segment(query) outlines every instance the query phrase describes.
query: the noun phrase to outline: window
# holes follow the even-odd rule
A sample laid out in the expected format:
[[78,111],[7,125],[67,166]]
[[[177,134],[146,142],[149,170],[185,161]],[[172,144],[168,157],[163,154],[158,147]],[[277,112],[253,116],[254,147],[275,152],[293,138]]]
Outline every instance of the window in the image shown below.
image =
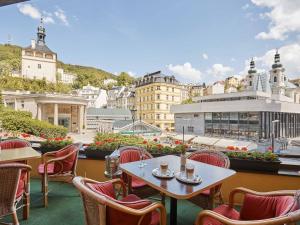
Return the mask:
[[164,119],[166,120],[167,119],[167,115],[165,113],[164,115]]
[[188,132],[194,132],[194,127],[192,126],[188,126]]
[[159,85],[158,87],[157,85],[157,90],[161,90]]
[[153,91],[153,87],[151,87],[151,91]]
[[172,88],[172,92],[174,92],[174,88]]
[[160,94],[157,94],[157,98],[159,101],[160,97]]
[[275,75],[274,79],[274,83],[278,82],[277,81],[277,77]]
[[22,109],[24,109],[25,105],[24,104],[24,99],[23,101],[22,99],[21,104]]
[[252,86],[252,81],[250,81],[249,84],[249,86]]
[[41,69],[41,64],[38,64],[38,69]]
[[160,120],[160,114],[156,114],[157,121],[158,120]]
[[166,91],[169,91],[169,87],[166,87]]
[[199,115],[198,114],[194,114],[194,117],[199,117]]
[[166,100],[169,100],[169,95],[166,95]]
[[159,103],[155,105],[158,106],[155,108],[160,109],[160,104]]
[[172,101],[174,101],[174,96],[172,96]]

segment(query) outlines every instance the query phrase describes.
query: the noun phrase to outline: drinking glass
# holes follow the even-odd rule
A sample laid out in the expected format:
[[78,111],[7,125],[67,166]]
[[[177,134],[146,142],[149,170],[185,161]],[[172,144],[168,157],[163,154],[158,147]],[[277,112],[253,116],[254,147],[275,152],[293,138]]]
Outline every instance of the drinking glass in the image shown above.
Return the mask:
[[143,158],[142,162],[144,166],[148,164],[143,160],[146,159],[146,151],[143,147],[142,152],[142,158]]
[[141,168],[145,166],[143,160],[143,149],[140,149],[139,152],[140,160],[139,167]]
[[193,179],[194,177],[194,165],[192,164],[186,164],[186,175],[187,179]]

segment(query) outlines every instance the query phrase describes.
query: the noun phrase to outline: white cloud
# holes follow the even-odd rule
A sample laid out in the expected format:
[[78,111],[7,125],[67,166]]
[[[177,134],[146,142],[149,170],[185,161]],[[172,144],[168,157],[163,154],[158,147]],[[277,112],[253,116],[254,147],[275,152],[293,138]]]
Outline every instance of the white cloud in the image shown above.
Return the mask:
[[255,36],[257,37],[255,38],[264,40],[268,39],[283,40],[287,38],[289,33],[296,32],[300,32],[300,1],[296,0],[251,0],[253,4],[259,7],[265,7],[269,9],[269,11],[264,13],[259,16],[264,19],[269,19],[270,21],[269,26],[269,30],[261,32]]
[[207,60],[208,59],[208,55],[205,53],[203,53],[202,56],[203,59]]
[[[300,53],[299,55],[300,49],[300,45],[299,43],[295,43],[293,44],[285,45],[278,49],[279,52],[281,57],[281,62],[285,69],[285,72],[288,78],[291,79],[299,78],[300,74]],[[264,54],[262,56],[254,57],[255,65],[256,63],[256,68],[258,72],[265,72],[269,73],[269,70],[271,70],[271,67],[274,62],[274,57],[276,50],[274,49],[270,49],[272,50],[269,50]],[[245,66],[243,70],[239,74],[244,76],[246,75],[249,68],[250,59],[246,60],[245,61]]]
[[59,8],[54,12],[54,14],[65,26],[69,26],[69,23],[66,15],[64,10],[63,10]]
[[233,74],[234,69],[228,66],[224,66],[223,64],[213,64],[211,68],[206,71],[207,73],[212,75],[217,79],[223,79],[230,75],[232,72]]
[[32,19],[36,19],[39,20],[43,15],[43,21],[46,23],[55,23],[54,19],[52,17],[51,13],[49,13],[45,11],[43,11],[43,14],[41,13],[39,9],[35,7],[30,4],[18,4],[17,6],[20,12],[25,15],[31,17]]
[[138,75],[134,72],[130,71],[127,72],[130,76],[135,77]]
[[167,68],[174,73],[180,77],[183,81],[188,82],[199,82],[201,78],[202,72],[192,67],[191,63],[187,62],[182,65],[173,65],[171,64],[167,65]]
[[249,4],[246,4],[242,6],[243,11],[244,10],[246,10],[251,6]]

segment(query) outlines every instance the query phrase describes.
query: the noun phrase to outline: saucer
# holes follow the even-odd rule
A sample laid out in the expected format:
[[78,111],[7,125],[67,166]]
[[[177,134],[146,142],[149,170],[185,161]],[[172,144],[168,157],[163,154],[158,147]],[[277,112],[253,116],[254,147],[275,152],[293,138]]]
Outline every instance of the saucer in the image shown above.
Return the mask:
[[175,174],[176,179],[182,182],[190,184],[198,184],[202,182],[202,178],[199,176],[198,175],[194,175],[192,179],[188,179],[185,173],[186,172],[179,172]]
[[159,168],[155,168],[157,169],[152,170],[152,174],[157,177],[162,178],[173,178],[175,174],[174,171],[173,171],[169,169],[166,170],[168,171],[164,174],[162,174]]

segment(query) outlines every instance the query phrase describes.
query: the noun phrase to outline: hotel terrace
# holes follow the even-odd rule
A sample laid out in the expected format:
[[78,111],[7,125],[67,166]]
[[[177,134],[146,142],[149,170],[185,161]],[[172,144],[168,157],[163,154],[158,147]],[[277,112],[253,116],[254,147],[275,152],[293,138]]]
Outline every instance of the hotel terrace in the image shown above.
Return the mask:
[[[29,225],[167,225],[221,225],[275,225],[284,224],[293,225],[300,224],[300,183],[299,140],[295,139],[289,143],[294,149],[293,155],[285,147],[276,155],[277,149],[270,149],[266,152],[252,152],[244,147],[229,146],[219,151],[210,144],[191,147],[189,141],[185,142],[175,138],[162,136],[147,140],[138,136],[107,133],[99,133],[93,143],[71,143],[70,138],[58,137],[39,141],[40,147],[33,147],[31,135],[24,133],[20,135],[21,139],[9,139],[10,133],[3,130],[1,126],[1,137],[8,139],[0,141],[0,222]],[[277,53],[271,73],[270,84],[267,74],[256,74],[253,61],[247,77],[248,91],[195,98],[196,103],[188,105],[180,105],[180,87],[174,77],[163,76],[159,73],[147,75],[137,83],[136,95],[138,100],[137,116],[149,123],[162,129],[173,127],[173,112],[175,116],[175,129],[179,132],[184,129],[189,133],[245,139],[269,138],[271,122],[277,121],[272,132],[276,137],[299,137],[299,89],[288,83]],[[87,103],[84,98],[78,98],[75,103],[71,98],[49,94],[26,94],[4,93],[4,105],[17,109],[30,108],[34,118],[51,121],[55,124],[68,125],[69,131],[81,131],[85,125],[84,116]],[[0,6],[21,2],[20,0],[1,0]],[[64,148],[54,143],[68,143]],[[172,111],[165,105],[174,105]],[[136,129],[134,122],[131,130]]]

